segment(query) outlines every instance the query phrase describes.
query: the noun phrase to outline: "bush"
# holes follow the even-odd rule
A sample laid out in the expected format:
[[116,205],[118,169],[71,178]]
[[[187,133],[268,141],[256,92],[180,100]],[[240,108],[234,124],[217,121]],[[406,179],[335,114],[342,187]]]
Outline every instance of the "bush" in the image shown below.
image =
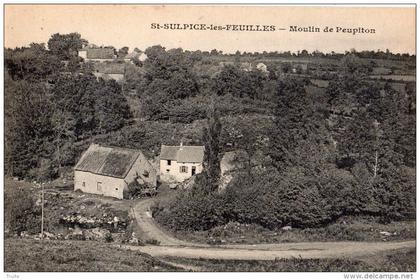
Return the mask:
[[154,245],[156,246],[160,245],[160,241],[159,241],[155,239],[148,239],[143,242],[146,244]]
[[[204,119],[206,117],[207,107],[210,101],[210,96],[202,95],[191,97],[185,99],[167,100],[154,101],[154,103],[148,103],[147,107],[148,117],[152,120],[169,120],[174,123],[191,123],[196,120]],[[234,97],[230,95],[219,96],[217,102],[218,109],[220,112],[221,116],[258,113],[263,114],[270,113],[273,108],[273,103],[270,102],[245,98]]]
[[274,171],[267,171],[258,175],[258,179],[254,179],[250,181],[243,176],[239,176],[231,182],[224,194],[230,207],[230,220],[246,224],[258,224],[271,229],[279,228],[283,226],[290,225],[294,227],[310,227],[320,225],[328,221],[330,217],[325,202],[316,186],[305,177],[301,175],[286,177],[281,177]]
[[39,232],[40,228],[40,209],[35,204],[32,193],[28,190],[21,187],[10,187],[5,190],[4,206],[5,216],[4,214],[5,222],[5,229],[11,233],[15,233],[19,234],[23,231],[26,231],[31,234]]
[[200,181],[191,189],[180,192],[174,200],[169,202],[168,206],[155,205],[152,210],[154,210],[153,215],[158,222],[174,230],[206,230],[216,226],[221,225],[227,222],[226,215],[227,212],[223,202],[223,195],[219,195],[218,193],[207,193],[203,191],[197,185],[201,184],[204,176],[199,176],[197,181]]
[[326,168],[316,178],[312,175],[307,175],[298,168],[288,168],[284,174],[268,168],[261,171],[255,171],[251,178],[241,172],[237,173],[224,191],[220,193],[212,193],[208,194],[203,191],[206,183],[204,176],[199,176],[193,189],[180,192],[176,198],[166,205],[155,205],[152,209],[157,221],[173,230],[190,231],[208,230],[232,222],[238,222],[242,224],[255,224],[270,229],[277,229],[289,225],[295,228],[314,228],[324,226],[346,215],[371,215],[393,220],[407,217],[406,212],[411,212],[416,202],[411,199],[413,187],[408,187],[403,191],[391,190],[387,189],[381,184],[377,185],[359,181],[348,171]]
[[113,242],[113,238],[111,233],[109,231],[107,234],[106,232],[105,238],[105,242],[109,243]]

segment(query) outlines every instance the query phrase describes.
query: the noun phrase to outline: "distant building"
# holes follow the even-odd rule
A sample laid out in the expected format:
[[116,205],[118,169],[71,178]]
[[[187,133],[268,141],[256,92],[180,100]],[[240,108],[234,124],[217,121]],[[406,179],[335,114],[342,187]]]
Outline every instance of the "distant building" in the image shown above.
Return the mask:
[[104,63],[95,63],[94,68],[95,66],[96,72],[92,73],[98,78],[101,78],[105,80],[109,80],[111,79],[115,80],[118,82],[124,81],[123,80],[125,76],[126,63],[121,63],[108,62]]
[[219,66],[223,67],[226,66],[238,66],[242,71],[246,71],[247,72],[252,71],[252,63],[248,62],[238,62],[240,63],[229,61],[221,61],[219,64]]
[[95,144],[91,144],[89,148],[84,153],[74,168],[74,189],[89,193],[97,194],[122,199],[126,196],[129,184],[136,180],[140,184],[148,184],[152,186],[156,186],[157,180],[157,172],[149,162],[140,150],[112,147],[106,147]]
[[86,61],[97,61],[101,62],[106,61],[111,61],[115,59],[116,59],[115,49],[110,47],[105,47],[101,48],[95,47],[96,48],[91,47],[87,47],[82,49],[78,50],[78,55]]
[[124,61],[128,62],[132,62],[133,59],[137,59],[141,62],[143,62],[147,59],[147,55],[143,52],[142,51],[138,52],[139,51],[134,51],[128,54],[124,57]]
[[259,63],[256,65],[256,69],[257,69],[263,72],[264,73],[268,73],[267,66],[263,63],[259,62],[261,63]]
[[204,146],[185,146],[181,144],[180,146],[169,146],[163,145],[161,146],[160,161],[160,177],[162,181],[174,181],[181,182],[189,178],[194,175],[202,172],[203,168],[204,150]]
[[292,65],[292,72],[295,73],[301,74],[302,73],[306,73],[308,70],[308,65],[304,63],[297,63]]

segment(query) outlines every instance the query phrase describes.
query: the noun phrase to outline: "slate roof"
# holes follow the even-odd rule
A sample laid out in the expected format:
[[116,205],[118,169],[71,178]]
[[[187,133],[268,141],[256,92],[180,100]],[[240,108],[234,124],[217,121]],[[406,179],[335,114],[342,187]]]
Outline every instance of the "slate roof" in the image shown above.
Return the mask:
[[82,49],[87,51],[87,58],[90,59],[113,59],[115,58],[114,49],[112,48],[84,48],[86,49]]
[[119,178],[125,178],[134,163],[137,159],[141,152],[141,151],[133,149],[129,149],[112,147],[106,147],[100,146],[96,144],[92,144],[84,154],[76,165],[74,170],[89,172],[101,175]]
[[174,160],[178,162],[203,162],[204,154],[204,146],[170,146],[162,145],[161,148],[160,160]]
[[114,63],[110,62],[108,63],[96,63],[94,66],[95,70],[96,70],[99,72],[106,74],[125,74],[126,63]]

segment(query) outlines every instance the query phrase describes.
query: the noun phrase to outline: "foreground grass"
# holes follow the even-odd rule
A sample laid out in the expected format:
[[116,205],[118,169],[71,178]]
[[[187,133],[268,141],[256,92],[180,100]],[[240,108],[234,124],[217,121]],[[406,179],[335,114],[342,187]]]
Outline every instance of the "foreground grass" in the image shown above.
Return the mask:
[[27,239],[15,239],[9,238],[4,240],[5,250],[4,268],[6,272],[134,272],[157,271],[179,271],[178,268],[166,264],[148,255],[143,253],[120,249],[110,245],[97,242],[85,241],[58,241],[44,240],[44,244],[40,241]]
[[300,258],[284,259],[280,259],[272,261],[253,261],[231,260],[195,259],[177,258],[164,258],[166,260],[181,264],[200,267],[201,271],[220,272],[363,272],[416,272],[416,249],[405,249],[403,250],[397,250],[363,259],[358,260],[356,259],[304,259]]
[[[236,244],[240,243],[245,244],[268,243],[301,242],[347,241],[362,241],[371,242],[394,241],[411,240],[416,238],[415,221],[407,221],[393,222],[386,224],[378,222],[375,218],[369,217],[345,217],[346,222],[341,221],[319,228],[293,229],[287,231],[283,230],[270,230],[261,226],[253,224],[249,225],[248,224],[230,223],[226,225],[216,227],[206,231],[194,231],[196,232],[183,231],[173,232],[178,238],[196,242],[212,244]],[[386,235],[380,232],[386,232]]]

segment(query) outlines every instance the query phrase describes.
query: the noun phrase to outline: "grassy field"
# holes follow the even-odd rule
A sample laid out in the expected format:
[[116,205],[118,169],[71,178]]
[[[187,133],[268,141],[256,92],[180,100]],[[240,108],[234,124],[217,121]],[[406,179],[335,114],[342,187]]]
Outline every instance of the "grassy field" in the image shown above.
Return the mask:
[[207,271],[214,272],[218,271],[223,272],[290,272],[358,272],[362,271],[367,272],[376,272],[380,271],[387,272],[416,272],[416,252],[414,248],[407,250],[399,250],[359,260],[355,259],[304,259],[300,258],[288,259],[280,259],[272,261],[247,261],[200,259],[170,258],[165,258],[165,260],[181,264],[200,267],[202,271]]
[[9,238],[4,240],[5,250],[4,268],[6,272],[113,272],[174,271],[179,271],[179,269],[164,263],[148,255],[143,253],[120,249],[111,245],[97,242],[83,241],[56,241],[44,240],[44,243],[38,240],[20,239],[13,239]]
[[198,242],[212,244],[236,244],[240,243],[244,244],[265,243],[269,243],[331,241],[366,241],[371,242],[407,240],[416,238],[415,221],[392,222],[388,224],[379,223],[373,219],[363,218],[348,217],[345,223],[343,219],[337,222],[320,228],[314,228],[283,230],[270,230],[257,225],[247,225],[235,223],[231,223],[205,231],[188,232],[184,231],[175,232],[176,236],[181,239]]
[[369,77],[373,79],[380,79],[398,81],[410,82],[414,82],[416,81],[416,77],[413,75],[373,75]]

